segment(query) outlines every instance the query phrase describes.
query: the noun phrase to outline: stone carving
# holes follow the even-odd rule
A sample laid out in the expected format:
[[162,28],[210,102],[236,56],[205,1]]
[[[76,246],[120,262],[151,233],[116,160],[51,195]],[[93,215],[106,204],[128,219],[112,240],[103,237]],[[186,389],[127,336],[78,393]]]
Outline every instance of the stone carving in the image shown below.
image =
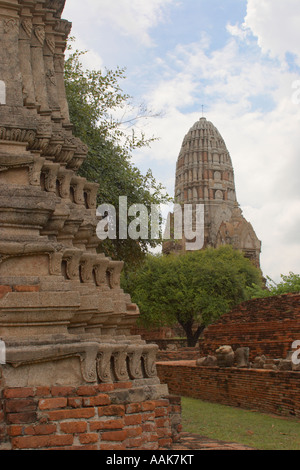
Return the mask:
[[19,24],[17,20],[13,18],[9,18],[11,19],[4,19],[3,25],[4,33],[7,34],[11,34],[16,33],[18,32]]
[[217,363],[218,367],[232,367],[234,363],[235,356],[232,347],[230,346],[225,345],[220,347],[216,350]]
[[22,22],[21,24],[27,36],[30,38],[32,34],[33,26],[31,19],[25,18]]
[[[24,346],[20,349],[20,345],[11,343],[6,355],[6,361],[16,368],[36,363],[44,363],[53,360],[61,360],[65,358],[77,356],[80,358],[81,369],[84,380],[89,383],[111,383],[114,381],[127,381],[130,379],[136,379],[151,378],[156,376],[155,356],[157,351],[156,345],[146,345],[141,341],[137,344],[133,346],[125,342],[101,344],[95,341],[76,342],[64,341],[66,342],[53,341],[48,344],[43,344],[37,340],[28,345]],[[145,360],[146,368],[142,367]]]
[[82,383],[119,382],[131,380],[143,381],[149,387],[159,383],[156,371],[157,345],[147,345],[139,336],[131,336],[130,332],[139,314],[138,308],[120,287],[120,277],[124,262],[111,260],[98,252],[99,241],[96,235],[97,218],[96,214],[98,185],[78,176],[77,171],[88,154],[88,147],[72,135],[64,84],[64,55],[71,24],[61,18],[65,0],[17,0],[0,0],[0,64],[1,90],[5,89],[5,100],[0,90],[0,288],[0,320],[0,338],[6,343],[7,361],[0,371],[7,386],[29,382],[34,385],[47,384],[47,370],[54,364],[57,377],[66,377],[63,383]]
[[247,347],[242,347],[237,349],[236,350],[234,354],[235,354],[235,363],[237,368],[248,368],[249,366],[249,357],[250,349]]
[[258,356],[255,358],[253,363],[252,366],[254,368],[260,369],[264,367],[266,360],[266,358],[263,354],[262,356]]
[[293,350],[288,353],[286,358],[269,358],[264,355],[255,357],[253,363],[249,362],[250,347],[239,347],[234,352],[232,347],[226,345],[220,347],[215,351],[216,355],[214,356],[208,355],[208,356],[197,359],[196,364],[203,367],[215,367],[226,368],[230,367],[259,369],[279,371],[300,371],[300,365],[294,364],[292,360]]
[[209,356],[201,358],[196,361],[196,363],[198,366],[211,367],[216,367],[217,365],[217,358],[214,356],[209,355]]
[[34,29],[34,33],[41,45],[43,45],[45,40],[45,28],[42,26],[36,26]]
[[197,366],[210,367],[222,367],[220,368],[229,367],[246,368],[250,367],[249,359],[249,355],[250,349],[246,347],[237,348],[234,353],[232,346],[224,345],[218,348],[215,352],[216,356],[210,355],[203,357],[199,358],[196,362]]

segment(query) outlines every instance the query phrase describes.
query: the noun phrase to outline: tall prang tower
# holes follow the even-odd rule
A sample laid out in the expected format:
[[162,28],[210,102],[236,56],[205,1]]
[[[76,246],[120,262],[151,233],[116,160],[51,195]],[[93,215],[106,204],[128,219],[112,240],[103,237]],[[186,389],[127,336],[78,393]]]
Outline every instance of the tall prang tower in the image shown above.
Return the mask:
[[[261,243],[252,226],[243,216],[237,200],[235,184],[234,171],[230,154],[220,133],[216,127],[203,116],[192,127],[184,138],[178,158],[176,167],[175,200],[177,204],[204,204],[204,247],[217,247],[228,244],[241,251],[258,267],[260,266]],[[185,244],[182,240],[178,242],[172,241],[163,242],[163,253],[180,252],[185,250]]]

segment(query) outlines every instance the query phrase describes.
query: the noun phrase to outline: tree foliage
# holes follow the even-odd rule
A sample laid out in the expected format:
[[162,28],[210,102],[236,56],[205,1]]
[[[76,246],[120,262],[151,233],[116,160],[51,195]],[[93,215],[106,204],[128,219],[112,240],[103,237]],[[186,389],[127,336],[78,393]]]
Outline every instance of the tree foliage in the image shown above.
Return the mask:
[[263,298],[272,296],[285,294],[292,293],[300,293],[300,275],[290,272],[289,275],[281,275],[281,282],[277,283],[267,276],[267,288],[262,288],[255,285],[248,288],[249,295],[253,298]]
[[190,347],[195,344],[204,328],[215,321],[223,314],[229,311],[232,307],[249,298],[247,287],[254,285],[261,286],[261,273],[243,254],[229,246],[216,249],[210,248],[205,250],[178,255],[158,256],[148,256],[146,261],[140,269],[129,273],[123,280],[123,286],[131,295],[134,302],[138,304],[141,311],[140,324],[146,327],[160,327],[179,323],[185,331]]
[[[118,215],[119,196],[128,196],[128,207],[134,204],[144,204],[150,212],[151,204],[164,204],[170,200],[162,185],[156,182],[150,169],[144,174],[132,164],[132,152],[136,149],[151,145],[154,138],[147,138],[142,131],[137,131],[136,125],[137,121],[148,116],[148,111],[141,106],[137,113],[133,114],[134,109],[130,104],[130,96],[124,93],[120,86],[120,81],[125,78],[125,70],[118,68],[114,70],[85,70],[81,62],[81,57],[86,52],[73,51],[69,45],[70,53],[65,64],[65,83],[70,115],[74,134],[87,144],[89,149],[88,155],[79,171],[80,175],[100,185],[97,200],[98,205],[105,204],[111,204],[115,207]],[[162,240],[149,240],[106,240],[101,243],[101,251],[114,259],[122,259],[128,264],[136,264],[142,260],[150,247],[155,247]],[[129,113],[130,118],[123,117]],[[121,114],[122,110],[122,118],[116,117]]]

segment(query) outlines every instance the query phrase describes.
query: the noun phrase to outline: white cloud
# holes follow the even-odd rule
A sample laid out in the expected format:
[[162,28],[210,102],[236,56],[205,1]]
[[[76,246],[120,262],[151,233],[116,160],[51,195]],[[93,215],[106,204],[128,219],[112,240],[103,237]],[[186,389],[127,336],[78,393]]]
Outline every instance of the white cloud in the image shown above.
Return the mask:
[[296,55],[300,65],[300,54],[299,50],[300,36],[300,30],[299,26],[300,20],[300,5],[299,0],[248,0],[247,15],[245,19],[245,26],[249,28],[258,39],[258,43],[264,53],[270,53],[271,56],[283,59],[286,53],[289,52]]
[[[97,51],[88,47],[85,43],[81,38],[75,37],[71,44],[72,48],[71,52],[76,50],[81,51],[86,53],[79,57],[84,69],[91,70],[101,70],[104,66],[103,60]],[[68,57],[68,50],[66,55]]]
[[148,31],[160,23],[166,20],[166,7],[174,2],[174,0],[119,0],[115,1],[109,0],[85,0],[84,5],[84,16],[82,10],[82,0],[72,0],[66,8],[69,8],[72,13],[73,18],[76,18],[77,25],[85,23],[87,34],[91,33],[88,29],[90,23],[92,23],[94,28],[98,28],[104,30],[113,30],[115,34],[123,36],[130,37],[148,47],[154,44]]

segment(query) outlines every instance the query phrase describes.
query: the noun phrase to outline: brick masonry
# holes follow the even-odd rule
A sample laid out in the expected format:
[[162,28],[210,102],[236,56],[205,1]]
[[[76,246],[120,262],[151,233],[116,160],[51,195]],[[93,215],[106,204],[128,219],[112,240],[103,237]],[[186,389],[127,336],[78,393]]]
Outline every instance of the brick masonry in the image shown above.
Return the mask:
[[200,341],[200,355],[205,356],[209,354],[213,354],[218,347],[222,345],[230,345],[234,349],[245,346],[250,348],[250,361],[256,357],[263,354],[271,358],[285,358],[290,350],[293,342],[300,339],[300,294],[288,294],[262,299],[256,299],[243,303],[235,308],[229,313],[222,316],[220,320],[206,329],[203,336]]
[[69,387],[4,388],[1,392],[0,411],[0,450],[127,450],[131,449],[154,450],[170,447],[177,439],[181,430],[181,404],[180,397],[172,396],[156,400],[147,400],[131,402],[123,398],[132,387],[132,382],[120,384],[106,384],[82,386],[77,388]]
[[191,348],[185,347],[187,348],[180,348],[177,350],[159,350],[157,354],[157,360],[162,362],[167,361],[188,360],[195,360],[199,358],[199,347]]
[[161,380],[168,384],[170,393],[227,405],[285,416],[300,418],[300,372],[249,369],[200,367],[196,365],[195,361],[161,362],[157,364],[158,374]]

